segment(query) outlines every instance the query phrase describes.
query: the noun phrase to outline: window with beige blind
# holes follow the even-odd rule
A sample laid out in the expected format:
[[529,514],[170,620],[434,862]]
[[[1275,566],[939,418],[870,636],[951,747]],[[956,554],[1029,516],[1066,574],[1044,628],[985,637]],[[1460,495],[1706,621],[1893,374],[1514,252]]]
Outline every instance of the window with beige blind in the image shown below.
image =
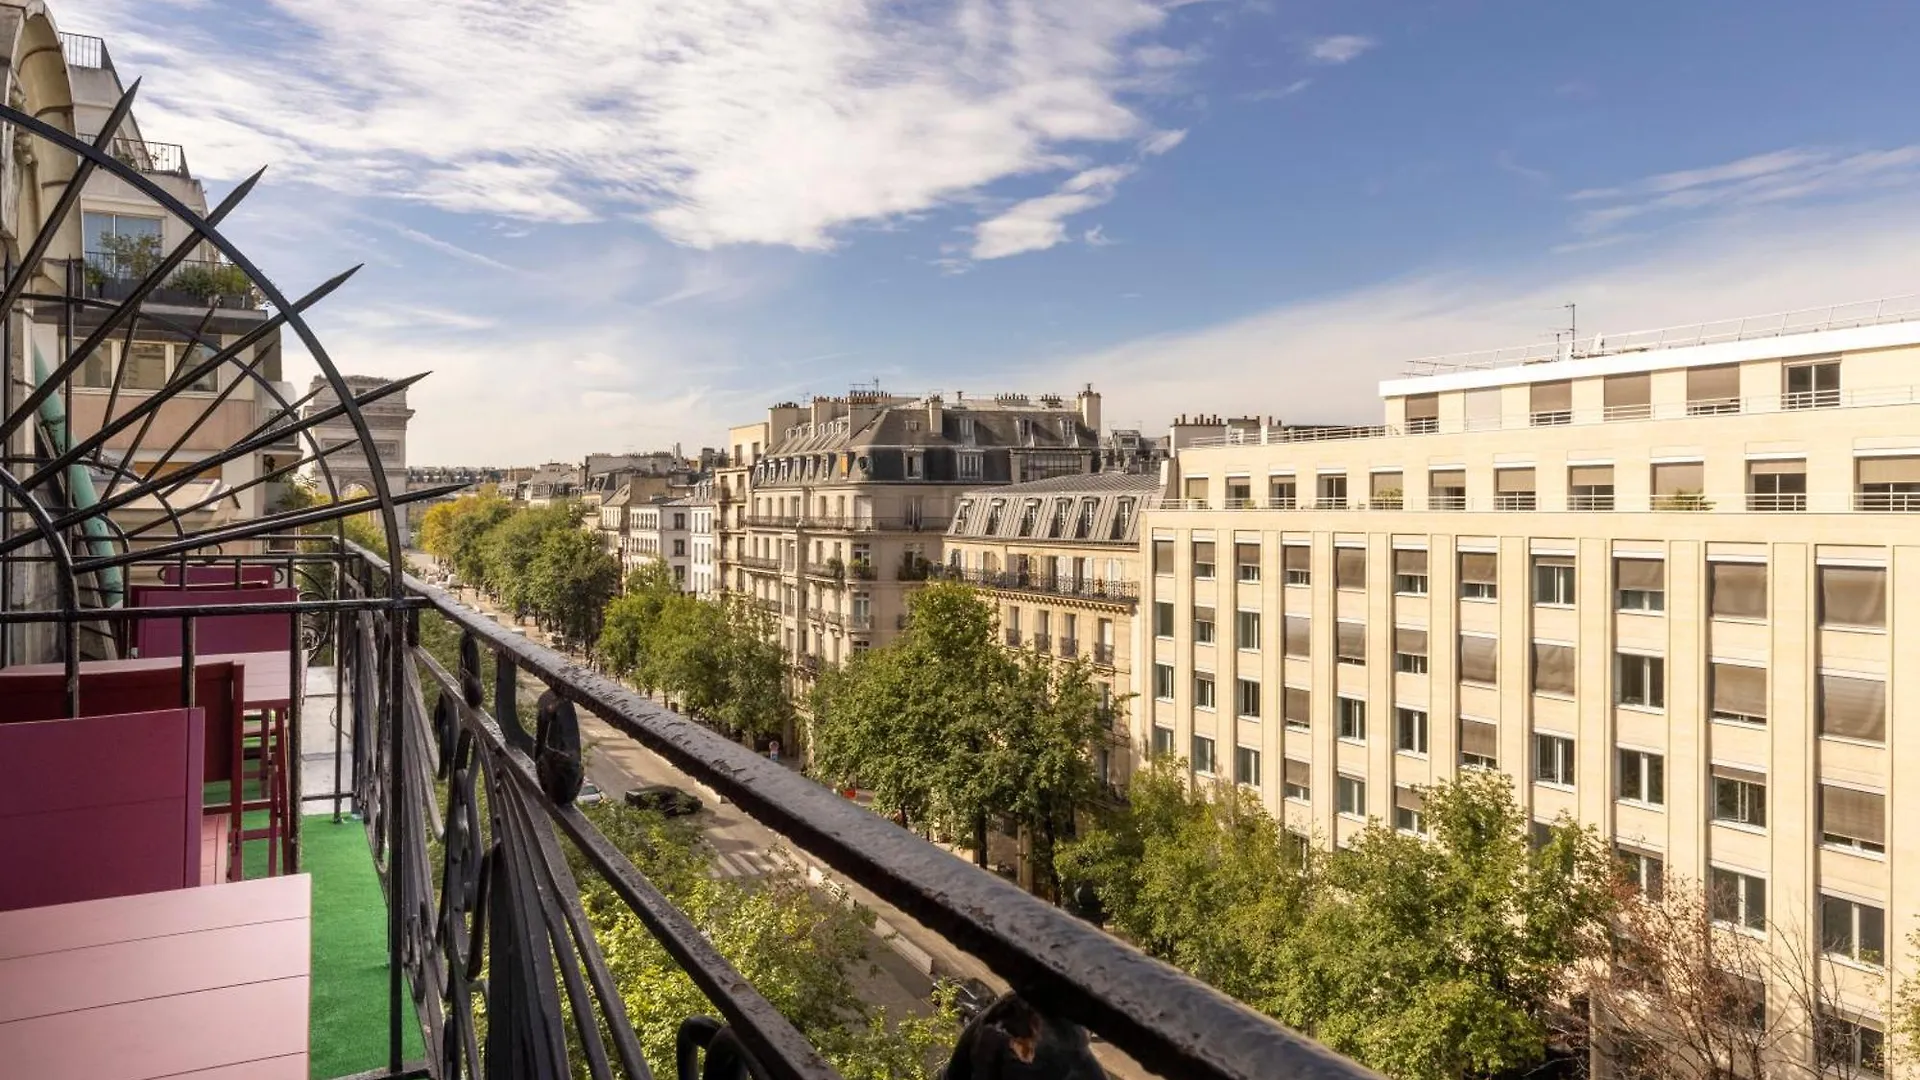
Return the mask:
[[1397,550],[1392,553],[1394,569],[1394,592],[1403,595],[1426,595],[1428,591],[1428,573],[1427,552],[1423,550]]
[[1153,571],[1156,575],[1171,574],[1175,572],[1174,541],[1169,539],[1154,539],[1152,543],[1152,563]]
[[1881,793],[1825,783],[1821,786],[1820,824],[1823,843],[1881,855],[1885,852],[1885,795]]
[[1568,509],[1576,511],[1612,511],[1615,507],[1614,469],[1612,465],[1581,465],[1570,467],[1568,471],[1569,492],[1568,497]]
[[1857,459],[1856,465],[1857,486],[1855,508],[1863,511],[1910,512],[1920,511],[1920,456],[1889,456]]
[[1439,431],[1439,399],[1437,394],[1409,395],[1405,400],[1405,428],[1409,434],[1431,433]]
[[1335,586],[1339,589],[1349,589],[1364,590],[1366,586],[1367,555],[1365,548],[1349,547],[1335,548]]
[[1498,556],[1491,552],[1462,552],[1459,557],[1460,589],[1461,597],[1465,599],[1492,600],[1497,598],[1497,580]]
[[1753,460],[1747,462],[1747,509],[1756,512],[1801,512],[1807,509],[1807,487],[1806,464],[1804,460]]
[[1497,681],[1497,639],[1489,636],[1463,634],[1460,638],[1459,651],[1459,677],[1462,682],[1493,686]]
[[1298,491],[1296,479],[1292,474],[1274,475],[1269,477],[1268,509],[1285,510],[1295,509],[1298,504]]
[[1311,549],[1303,545],[1287,545],[1282,547],[1284,583],[1290,585],[1309,585],[1311,581]]
[[1283,720],[1286,727],[1296,730],[1308,730],[1311,725],[1311,693],[1309,689],[1294,687],[1285,687],[1283,694]]
[[1364,665],[1366,654],[1366,627],[1362,622],[1338,621],[1336,625],[1336,658],[1338,663],[1353,665]]
[[1693,416],[1740,412],[1741,408],[1739,366],[1730,364],[1688,368],[1687,373],[1688,414]]
[[1651,474],[1652,510],[1701,510],[1712,508],[1703,496],[1704,484],[1704,465],[1700,462],[1663,462],[1653,464]]
[[1482,720],[1460,718],[1460,743],[1461,765],[1489,769],[1497,768],[1498,758],[1498,729],[1496,724]]
[[1416,788],[1405,785],[1397,785],[1395,789],[1394,823],[1396,829],[1402,832],[1421,835],[1427,833],[1424,812],[1424,799],[1422,793]]
[[1714,617],[1745,619],[1765,619],[1767,615],[1767,566],[1761,563],[1712,562],[1708,564],[1709,609]]
[[1309,802],[1311,797],[1311,765],[1307,762],[1289,758],[1283,760],[1283,798],[1299,802]]
[[1375,472],[1370,475],[1370,508],[1377,509],[1395,510],[1402,509],[1404,502],[1404,484],[1401,472]]
[[1575,648],[1569,645],[1534,642],[1531,646],[1532,668],[1532,688],[1534,692],[1570,696],[1575,693]]
[[1261,559],[1261,548],[1257,542],[1236,542],[1234,546],[1236,563],[1236,580],[1243,582],[1256,582],[1260,581]]
[[1446,510],[1466,510],[1466,476],[1463,469],[1430,470],[1427,509],[1431,511]]
[[1604,407],[1604,420],[1611,421],[1647,419],[1652,415],[1651,400],[1651,373],[1642,372],[1611,375],[1605,377],[1603,385]]
[[1194,541],[1192,545],[1193,577],[1197,579],[1211,579],[1215,577],[1215,544],[1211,541]]
[[1569,424],[1572,420],[1572,386],[1569,380],[1550,381],[1530,385],[1530,425],[1535,426],[1547,426]]
[[1576,600],[1575,559],[1570,555],[1538,555],[1533,558],[1534,582],[1534,602],[1541,605],[1560,606],[1572,606]]
[[1715,661],[1710,663],[1710,714],[1714,720],[1745,724],[1764,725],[1768,717],[1766,668]]
[[1820,735],[1879,743],[1884,743],[1886,734],[1886,684],[1883,680],[1827,673],[1819,674],[1817,708]]
[[1311,622],[1307,616],[1286,615],[1283,619],[1284,634],[1283,651],[1286,656],[1300,658],[1310,657]]
[[1183,481],[1183,498],[1189,501],[1196,508],[1207,509],[1207,492],[1208,480],[1204,477],[1189,477]]
[[1823,565],[1818,568],[1819,616],[1821,625],[1855,628],[1884,628],[1886,624],[1886,569],[1878,567],[1847,567]]
[[1216,613],[1213,607],[1196,605],[1192,612],[1193,637],[1196,644],[1213,644],[1216,639]]
[[1429,671],[1428,654],[1428,637],[1426,629],[1403,627],[1396,627],[1394,631],[1395,653],[1395,670],[1403,673],[1424,674]]
[[1464,406],[1466,428],[1471,431],[1496,430],[1503,426],[1502,389],[1496,387],[1465,391]]
[[1495,475],[1495,509],[1503,511],[1533,511],[1537,506],[1536,471],[1531,467],[1497,469]]
[[1664,612],[1664,596],[1665,564],[1663,560],[1636,558],[1615,558],[1615,575],[1617,606],[1619,610],[1648,613]]

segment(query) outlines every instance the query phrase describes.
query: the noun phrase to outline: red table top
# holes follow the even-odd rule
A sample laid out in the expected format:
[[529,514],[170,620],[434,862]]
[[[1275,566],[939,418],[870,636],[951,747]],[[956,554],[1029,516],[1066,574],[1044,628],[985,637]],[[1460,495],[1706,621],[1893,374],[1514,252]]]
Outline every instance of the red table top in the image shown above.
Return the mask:
[[[209,663],[229,661],[243,665],[243,706],[255,709],[285,709],[290,707],[290,674],[291,656],[285,651],[255,652],[199,655],[196,662]],[[180,657],[155,657],[112,660],[82,661],[79,666],[82,675],[90,671],[176,669],[180,667]],[[10,674],[36,674],[59,673],[65,669],[59,662],[16,666],[0,669],[0,681]]]
[[0,1060],[8,1074],[55,1080],[147,1080],[151,1078],[280,1077],[303,1080],[308,1074],[311,879],[304,874],[0,913]]

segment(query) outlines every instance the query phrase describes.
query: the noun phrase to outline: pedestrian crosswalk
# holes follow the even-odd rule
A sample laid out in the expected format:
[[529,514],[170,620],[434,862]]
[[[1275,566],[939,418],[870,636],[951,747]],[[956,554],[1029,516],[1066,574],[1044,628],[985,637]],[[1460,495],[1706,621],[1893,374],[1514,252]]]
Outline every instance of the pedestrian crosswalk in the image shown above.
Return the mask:
[[713,864],[709,869],[709,877],[733,879],[765,876],[783,864],[769,851],[744,850],[727,852],[716,852]]

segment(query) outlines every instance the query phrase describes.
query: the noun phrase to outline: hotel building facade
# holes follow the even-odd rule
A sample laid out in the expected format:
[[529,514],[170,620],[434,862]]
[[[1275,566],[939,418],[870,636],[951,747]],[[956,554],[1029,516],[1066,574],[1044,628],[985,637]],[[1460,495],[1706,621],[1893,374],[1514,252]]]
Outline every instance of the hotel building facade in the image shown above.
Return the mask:
[[1899,675],[1897,634],[1920,635],[1920,515],[1920,440],[1920,321],[1872,308],[1752,331],[1741,325],[1600,342],[1585,354],[1499,355],[1423,364],[1418,375],[1384,383],[1385,424],[1364,429],[1240,430],[1177,451],[1164,501],[1144,513],[1134,739],[1143,750],[1186,757],[1194,773],[1249,785],[1288,827],[1325,845],[1345,844],[1372,819],[1424,833],[1421,789],[1474,766],[1507,772],[1536,823],[1566,815],[1601,832],[1645,883],[1678,876],[1708,885],[1716,919],[1786,949],[1814,941],[1835,959],[1848,1016],[1870,1046],[1886,999],[1882,956],[1907,965],[1905,938],[1920,913],[1920,795],[1898,795],[1919,780],[1920,674]]

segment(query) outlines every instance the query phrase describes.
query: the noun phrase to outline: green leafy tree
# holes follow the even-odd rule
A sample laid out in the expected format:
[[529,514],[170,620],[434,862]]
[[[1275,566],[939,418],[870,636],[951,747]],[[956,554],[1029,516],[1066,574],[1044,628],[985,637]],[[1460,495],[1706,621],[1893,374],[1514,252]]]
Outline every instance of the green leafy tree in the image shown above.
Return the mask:
[[1063,894],[1054,859],[1061,839],[1073,832],[1076,810],[1090,803],[1099,791],[1090,748],[1106,736],[1098,692],[1086,663],[1078,660],[1058,667],[1039,654],[1029,654],[1008,669],[998,697],[997,722],[985,742],[985,779],[990,787],[983,798],[994,811],[1013,818],[1027,838],[1029,866],[1035,891],[1057,900]]
[[545,623],[577,642],[591,643],[598,629],[602,611],[619,589],[620,567],[618,561],[605,551],[597,537],[580,529],[552,528],[544,534],[530,568],[529,592],[534,609],[540,612]]
[[597,650],[603,664],[618,677],[635,682],[649,692],[659,687],[649,681],[648,656],[652,637],[666,606],[681,594],[664,562],[648,562],[628,575],[625,593],[611,601],[605,609]]
[[657,687],[679,699],[682,708],[696,718],[712,718],[726,693],[722,643],[726,629],[725,612],[718,605],[678,592],[665,601],[646,644],[643,683]]
[[549,533],[562,530],[577,531],[578,509],[574,504],[557,504],[549,507],[514,510],[486,531],[480,545],[484,579],[489,593],[518,615],[539,614],[537,586],[534,567]]
[[721,665],[724,687],[714,715],[730,732],[755,736],[785,735],[790,731],[794,716],[784,655],[776,639],[776,630],[771,616],[744,596],[732,595],[723,600],[724,624]]

